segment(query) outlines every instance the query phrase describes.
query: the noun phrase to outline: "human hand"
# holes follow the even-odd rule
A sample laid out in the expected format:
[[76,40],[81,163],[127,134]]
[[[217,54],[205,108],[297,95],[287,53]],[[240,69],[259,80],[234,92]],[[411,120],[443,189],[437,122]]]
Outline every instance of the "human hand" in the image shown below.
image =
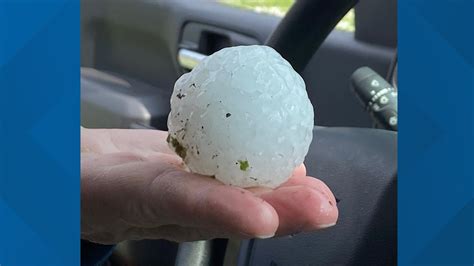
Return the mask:
[[182,160],[169,149],[166,142],[167,132],[154,130],[104,130],[82,128],[81,133],[81,238],[97,243],[112,244],[125,240],[154,239],[165,239],[179,242],[218,238],[263,238],[325,228],[336,224],[338,212],[334,196],[326,185],[317,179],[307,176],[304,164],[296,169],[289,180],[276,189],[258,188],[244,189],[225,185],[213,178],[190,173],[184,170]]

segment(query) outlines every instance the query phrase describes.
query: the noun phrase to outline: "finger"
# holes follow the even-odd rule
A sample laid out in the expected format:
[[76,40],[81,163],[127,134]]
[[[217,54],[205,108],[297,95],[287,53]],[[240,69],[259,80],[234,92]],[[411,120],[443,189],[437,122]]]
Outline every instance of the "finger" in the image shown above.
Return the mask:
[[224,232],[235,232],[239,234],[260,237],[270,236],[274,234],[278,226],[278,216],[273,207],[261,199],[255,196],[249,191],[239,188],[224,185],[218,181],[212,178],[193,174],[181,171],[171,171],[157,180],[152,189],[152,197],[159,197],[164,204],[159,207],[161,214],[166,213],[171,214],[171,219],[177,221],[186,226],[209,228],[214,228]]
[[[166,224],[176,224],[187,227],[212,228],[224,232],[234,232],[238,234],[259,237],[273,236],[278,226],[278,215],[271,205],[244,189],[224,185],[213,178],[189,173],[170,166],[162,161],[151,162],[147,161],[137,163],[133,165],[127,165],[126,169],[121,166],[114,168],[114,173],[123,179],[127,175],[131,175],[128,179],[143,181],[128,182],[124,195],[138,195],[127,205],[134,204],[129,208],[135,211],[127,219],[137,227],[155,227]],[[146,179],[145,177],[155,174],[153,178]],[[133,183],[135,188],[130,187]],[[142,183],[138,186],[136,182]]]
[[202,240],[217,238],[220,234],[213,230],[199,228],[185,227],[177,225],[164,225],[154,228],[132,228],[124,232],[124,239],[132,240],[155,239],[163,239],[176,242],[186,242]]
[[281,186],[292,186],[299,185],[308,186],[318,190],[322,193],[326,195],[332,202],[332,203],[336,203],[336,199],[334,195],[330,189],[325,183],[318,179],[313,177],[307,176],[294,176],[287,181]]
[[[106,206],[107,210],[120,218],[120,216],[131,217],[135,216],[143,210],[142,201],[146,201],[143,197],[144,192],[148,189],[148,185],[158,176],[171,169],[180,169],[180,161],[175,156],[166,154],[157,154],[153,160],[131,153],[110,153],[112,154],[94,155],[81,155],[81,199],[83,203],[82,208],[92,211],[95,210],[100,210],[100,207]],[[97,218],[104,213],[97,213]]]
[[208,240],[218,238],[243,239],[249,239],[253,236],[240,235],[227,232],[223,232],[212,229],[190,227],[186,227],[177,225],[165,225],[155,228],[134,228],[128,231],[125,239],[137,240],[148,239],[163,239],[180,243],[181,242],[187,242],[203,240]]
[[304,164],[302,164],[296,168],[293,172],[292,177],[306,176],[306,168]]
[[259,195],[259,196],[274,207],[278,214],[279,218],[279,226],[277,231],[277,235],[284,235],[325,228],[335,224],[338,217],[338,210],[335,204],[324,194],[320,190],[307,186],[295,185],[297,186],[284,186],[270,192]]

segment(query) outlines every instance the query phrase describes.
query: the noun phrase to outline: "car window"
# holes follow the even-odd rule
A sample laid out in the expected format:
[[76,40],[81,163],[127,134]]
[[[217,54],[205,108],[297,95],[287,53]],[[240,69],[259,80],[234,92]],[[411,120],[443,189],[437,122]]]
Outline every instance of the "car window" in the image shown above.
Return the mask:
[[[293,4],[295,0],[218,0],[218,2],[234,7],[239,8],[246,9],[255,12],[268,14],[276,16],[283,17]],[[355,32],[355,18],[354,11],[352,8],[346,15],[338,24],[335,28],[344,31]]]

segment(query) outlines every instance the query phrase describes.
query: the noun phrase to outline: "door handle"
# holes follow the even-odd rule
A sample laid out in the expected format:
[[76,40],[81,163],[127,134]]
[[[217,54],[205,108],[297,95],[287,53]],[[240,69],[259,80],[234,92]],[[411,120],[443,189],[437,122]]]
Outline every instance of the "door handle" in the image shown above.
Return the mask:
[[190,70],[194,68],[197,64],[205,58],[207,57],[206,55],[187,49],[179,49],[178,54],[178,62],[180,66],[186,69]]

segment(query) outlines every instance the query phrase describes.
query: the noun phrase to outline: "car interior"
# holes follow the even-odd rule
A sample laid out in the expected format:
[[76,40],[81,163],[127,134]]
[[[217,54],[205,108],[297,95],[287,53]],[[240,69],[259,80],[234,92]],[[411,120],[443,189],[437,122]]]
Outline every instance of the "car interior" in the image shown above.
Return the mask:
[[[280,17],[226,5],[218,1],[168,0],[81,0],[81,126],[92,128],[145,128],[167,130],[167,119],[170,108],[169,100],[176,80],[207,56],[225,47],[241,45],[264,44],[272,47],[288,60],[304,79],[309,97],[314,106],[315,116],[314,136],[305,163],[309,175],[319,178],[331,188],[338,200],[339,220],[336,226],[320,231],[266,239],[234,240],[224,239],[179,243],[162,240],[129,241],[118,244],[108,262],[111,265],[395,265],[397,261],[397,157],[396,96],[398,91],[397,72],[397,0],[296,0],[285,16]],[[351,8],[355,18],[355,30],[351,32],[335,29],[336,25]],[[363,78],[357,80],[356,70],[366,66]],[[369,69],[372,77],[378,76],[366,83]]]

